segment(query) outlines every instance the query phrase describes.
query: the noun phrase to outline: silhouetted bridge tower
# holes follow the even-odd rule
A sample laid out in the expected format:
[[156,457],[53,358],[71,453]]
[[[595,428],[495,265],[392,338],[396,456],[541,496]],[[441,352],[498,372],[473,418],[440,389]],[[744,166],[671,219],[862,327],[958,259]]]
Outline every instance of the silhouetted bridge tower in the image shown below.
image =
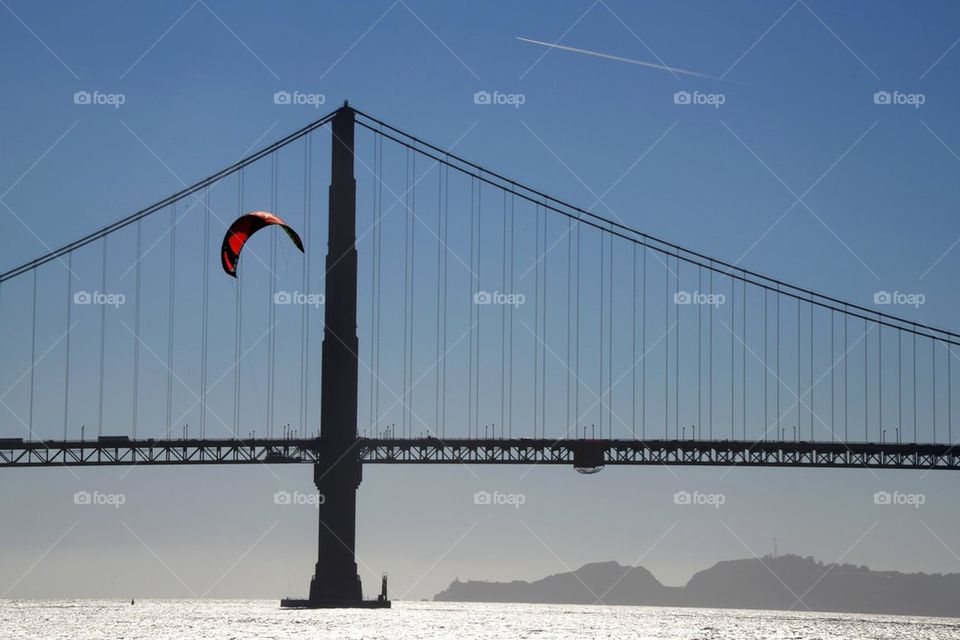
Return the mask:
[[[310,464],[324,501],[319,515],[318,560],[307,600],[284,600],[286,606],[388,606],[386,599],[364,601],[355,556],[356,498],[364,464],[566,464],[588,473],[609,465],[685,465],[929,469],[960,468],[952,434],[954,333],[804,289],[650,236],[621,222],[576,207],[450,153],[346,105],[196,184],[61,248],[0,275],[1,388],[0,467],[235,464]],[[240,212],[269,209],[302,229],[307,249],[302,266],[271,237],[266,261],[259,254],[266,241],[252,240],[233,289],[211,278],[220,229]],[[313,198],[314,181],[329,183],[326,230],[310,230],[321,199]],[[313,158],[313,133],[330,126],[330,164]],[[326,240],[325,264],[310,262],[316,245]],[[322,346],[310,340],[322,328]]]

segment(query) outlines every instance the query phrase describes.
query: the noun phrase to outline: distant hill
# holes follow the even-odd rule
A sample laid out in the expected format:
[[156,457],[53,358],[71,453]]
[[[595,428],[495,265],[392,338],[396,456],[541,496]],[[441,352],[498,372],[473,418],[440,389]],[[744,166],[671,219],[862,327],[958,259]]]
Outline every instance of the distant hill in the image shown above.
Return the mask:
[[939,574],[882,572],[847,564],[826,564],[794,555],[785,555],[777,558],[770,557],[719,562],[708,569],[696,573],[684,587],[665,587],[644,567],[626,567],[614,562],[587,564],[573,572],[556,574],[533,582],[517,581],[510,582],[456,581],[433,599],[440,601],[509,602],[575,604],[594,604],[600,599],[607,605],[637,605],[761,609],[960,617],[960,574]]

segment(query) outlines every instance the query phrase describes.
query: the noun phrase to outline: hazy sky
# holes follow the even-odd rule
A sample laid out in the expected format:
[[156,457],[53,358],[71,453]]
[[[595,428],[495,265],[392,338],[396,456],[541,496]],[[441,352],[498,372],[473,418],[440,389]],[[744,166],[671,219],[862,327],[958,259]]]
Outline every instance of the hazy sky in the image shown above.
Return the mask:
[[[306,2],[248,5],[204,0],[135,6],[125,3],[33,3],[5,0],[0,7],[0,145],[0,215],[4,224],[0,270],[6,270],[160,198],[329,111],[343,100],[478,162],[583,206],[610,211],[644,231],[838,297],[869,305],[878,290],[923,293],[926,303],[896,312],[944,328],[960,327],[953,275],[958,267],[960,173],[959,6],[943,3],[709,2]],[[800,470],[622,468],[583,478],[568,468],[365,467],[358,510],[358,555],[367,592],[376,591],[378,572],[387,571],[395,598],[428,598],[455,578],[530,579],[603,559],[647,566],[666,584],[678,584],[717,560],[768,553],[776,536],[780,551],[904,571],[960,572],[960,523],[951,473]],[[309,467],[5,470],[0,488],[0,594],[9,597],[101,596],[276,596],[305,593],[316,554],[316,510],[310,505],[276,505],[274,492],[312,491]],[[0,311],[5,359],[23,351],[15,318]],[[872,494],[878,490],[924,495],[922,506],[875,505]],[[679,490],[725,495],[721,507],[674,505]],[[124,495],[121,507],[73,504],[77,490]],[[521,507],[473,504],[479,490],[525,495]],[[276,91],[324,95],[325,105],[274,104]],[[474,104],[477,91],[523,95],[522,105]],[[74,104],[77,91],[122,96],[123,104]],[[651,64],[647,66],[520,41],[517,36]],[[8,416],[0,436],[24,435]],[[4,367],[4,380],[20,375],[19,367]],[[37,432],[61,434],[60,422]],[[294,273],[297,256],[281,253]]]

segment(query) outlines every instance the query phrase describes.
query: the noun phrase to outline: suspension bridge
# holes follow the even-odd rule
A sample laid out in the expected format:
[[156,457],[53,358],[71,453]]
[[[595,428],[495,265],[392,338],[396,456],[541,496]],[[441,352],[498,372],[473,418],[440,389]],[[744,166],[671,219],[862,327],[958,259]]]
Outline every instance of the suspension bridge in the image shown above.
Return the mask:
[[[286,607],[389,606],[388,599],[364,600],[355,559],[355,508],[363,464],[566,464],[588,474],[609,465],[690,465],[934,469],[958,469],[952,423],[957,334],[796,286],[643,233],[621,221],[576,207],[432,144],[347,105],[193,185],[76,241],[0,274],[0,333],[2,340],[0,467],[228,464],[310,464],[321,495],[318,560],[307,600],[283,600]],[[305,254],[295,253],[271,231],[249,240],[236,281],[217,271],[219,237],[235,217],[252,210],[273,211],[302,232]]]

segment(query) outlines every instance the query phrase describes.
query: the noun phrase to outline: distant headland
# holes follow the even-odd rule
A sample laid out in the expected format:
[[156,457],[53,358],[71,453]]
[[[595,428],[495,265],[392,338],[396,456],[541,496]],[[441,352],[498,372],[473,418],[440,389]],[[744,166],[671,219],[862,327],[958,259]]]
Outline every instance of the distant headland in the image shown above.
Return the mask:
[[875,571],[866,567],[847,564],[827,564],[795,555],[723,561],[695,574],[684,587],[666,587],[644,567],[627,567],[614,562],[588,563],[575,571],[552,575],[536,581],[493,582],[456,580],[445,590],[435,596],[436,601],[507,602],[538,603],[630,605],[783,610],[960,617],[960,574],[909,574],[892,571]]

